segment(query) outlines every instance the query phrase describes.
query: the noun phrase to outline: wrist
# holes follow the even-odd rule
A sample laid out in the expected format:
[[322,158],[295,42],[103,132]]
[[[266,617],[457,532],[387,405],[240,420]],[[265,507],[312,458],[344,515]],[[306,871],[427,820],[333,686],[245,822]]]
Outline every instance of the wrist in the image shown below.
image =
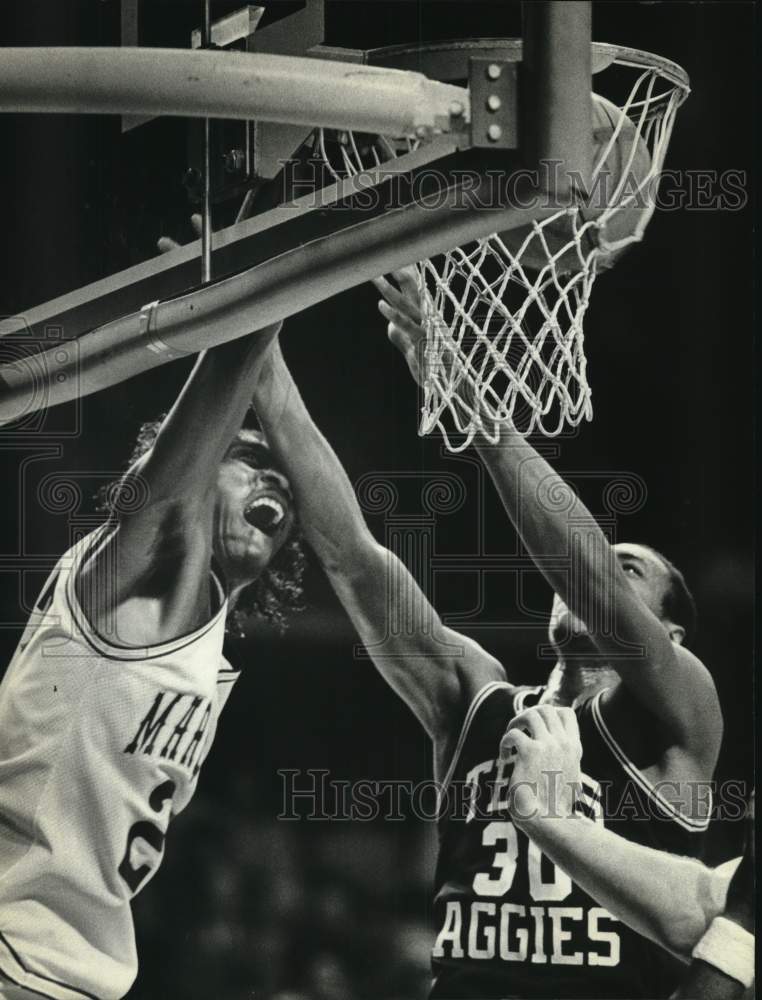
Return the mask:
[[754,938],[752,934],[727,916],[719,916],[714,918],[703,936],[693,949],[692,957],[718,969],[727,976],[739,982],[747,989],[754,980]]
[[750,902],[748,906],[728,906],[725,911],[723,917],[739,926],[743,931],[753,934],[755,925],[753,904]]
[[277,323],[255,332],[248,337],[250,354],[254,357],[269,357],[274,351],[279,349],[279,335],[283,324]]
[[254,341],[251,346],[251,352],[249,356],[255,366],[253,390],[254,395],[262,391],[262,386],[269,386],[277,376],[279,372],[285,365],[283,358],[277,328],[272,333],[268,331],[263,337],[258,334],[253,335]]
[[566,811],[557,807],[553,810],[548,807],[536,804],[533,810],[522,813],[518,810],[512,813],[512,818],[514,825],[540,846],[547,845],[557,848],[561,848],[567,845],[571,839],[578,835],[570,822],[580,820],[579,814]]
[[568,811],[557,803],[552,807],[547,804],[535,801],[531,804],[527,803],[513,804],[511,811],[511,817],[514,824],[528,834],[538,833],[551,828],[555,829],[571,820],[576,818],[576,814]]

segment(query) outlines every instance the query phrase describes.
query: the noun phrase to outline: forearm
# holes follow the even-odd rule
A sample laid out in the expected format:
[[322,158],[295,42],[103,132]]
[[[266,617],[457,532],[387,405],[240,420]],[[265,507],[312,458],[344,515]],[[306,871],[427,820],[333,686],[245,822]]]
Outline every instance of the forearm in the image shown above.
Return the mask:
[[271,328],[203,352],[199,356],[175,403],[164,420],[150,457],[150,485],[154,499],[190,490],[195,497],[214,487],[217,480],[217,470],[227,448],[242,425],[259,374],[277,330]]
[[[504,427],[498,446],[479,444],[478,450],[491,476],[511,520],[539,570],[573,615],[583,623],[598,650],[627,683],[631,678],[637,682],[636,694],[652,703],[654,696],[659,703],[672,696],[672,682],[664,689],[664,666],[673,667],[674,653],[669,635],[655,616],[635,593],[618,562],[614,550],[593,516],[571,488],[520,434]],[[642,687],[645,673],[651,677],[653,687]]]
[[374,540],[365,522],[353,488],[336,454],[313,422],[277,346],[270,353],[257,384],[253,402],[268,443],[291,484],[302,531],[322,565],[338,597],[382,676],[416,715],[436,743],[461,707],[461,677],[467,676],[474,685],[505,676],[499,664],[471,640],[446,630],[427,598],[401,560]]
[[572,818],[536,819],[523,828],[550,859],[566,871],[570,877],[613,915],[637,931],[687,961],[692,949],[704,933],[711,920],[722,911],[723,901],[712,871],[694,860],[671,855],[629,842],[601,825],[581,816]]
[[269,353],[255,388],[253,404],[269,445],[292,486],[302,530],[324,568],[329,572],[351,569],[358,546],[366,546],[372,541],[352,486],[341,463],[329,443],[313,422],[283,358],[279,345],[275,344]]
[[[477,436],[476,446],[493,480],[510,519],[538,568],[571,611],[586,624],[590,634],[595,640],[597,631],[605,631],[620,592],[628,583],[617,565],[610,545],[594,518],[572,491],[522,435],[507,423],[502,426],[498,445],[491,445]],[[383,277],[376,280],[376,285],[384,298],[378,307],[388,322],[387,335],[403,354],[416,381],[423,385],[426,377],[426,333],[423,323],[418,276],[409,268],[393,273],[399,288]],[[457,389],[460,401],[468,412],[481,405],[474,397],[473,385],[468,378],[462,378]],[[577,577],[585,581],[583,586],[574,586]]]
[[[594,617],[590,603],[593,594],[611,594],[613,586],[618,583],[611,547],[595,519],[571,488],[525,438],[509,427],[504,427],[499,444],[493,446],[484,442],[477,445],[477,449],[494,483],[508,516],[538,568],[569,609],[585,622]],[[588,586],[572,586],[576,574],[583,574]],[[575,572],[571,572],[571,560],[575,561]]]

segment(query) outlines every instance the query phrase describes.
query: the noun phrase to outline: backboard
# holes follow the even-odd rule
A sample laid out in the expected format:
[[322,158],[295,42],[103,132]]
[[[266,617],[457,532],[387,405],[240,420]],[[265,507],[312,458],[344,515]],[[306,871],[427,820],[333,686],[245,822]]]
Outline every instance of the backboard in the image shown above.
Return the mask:
[[[93,391],[109,383],[100,368],[105,364],[117,380],[216,342],[210,330],[198,341],[205,303],[253,314],[265,325],[390,269],[418,261],[493,232],[520,231],[576,204],[590,187],[592,156],[591,72],[605,63],[608,52],[592,46],[589,2],[537,2],[524,5],[523,42],[479,39],[452,44],[358,48],[326,44],[325,5],[317,0],[298,6],[275,3],[239,7],[221,0],[211,5],[211,50],[186,59],[187,73],[211,70],[207,86],[215,85],[243,59],[233,51],[241,48],[259,68],[251,81],[252,120],[211,122],[209,143],[204,142],[205,123],[170,117],[189,107],[176,99],[163,106],[170,114],[152,118],[140,110],[159,106],[152,76],[174,87],[164,65],[200,43],[196,6],[121,0],[119,27],[122,54],[139,53],[148,75],[131,89],[151,98],[112,106],[127,109],[107,188],[114,202],[117,245],[126,249],[133,266],[117,270],[106,260],[104,279],[30,311],[24,319],[32,327],[56,325],[69,337],[88,336],[81,342],[79,391]],[[426,125],[404,125],[407,146],[357,169],[337,173],[321,152],[327,132],[305,126],[300,104],[312,102],[316,126],[327,109],[349,129],[366,92],[392,113],[406,90],[419,86],[414,101],[434,104]],[[153,250],[160,235],[182,240],[188,216],[202,204],[205,178],[216,236],[210,244],[216,287],[199,299],[198,242],[156,259]],[[271,92],[278,73],[291,102],[282,113],[270,110],[261,94]],[[110,99],[109,87],[123,87],[124,73],[116,77],[104,51],[103,72],[93,89]],[[356,147],[357,133],[332,131],[327,141]],[[51,59],[51,73],[78,55],[63,49]],[[420,195],[423,176],[436,187],[436,204]],[[551,181],[539,179],[539,165],[560,164]],[[239,335],[235,323],[224,323],[223,340]],[[144,55],[156,46],[154,73]],[[440,82],[443,75],[467,86]],[[85,57],[99,74],[97,58]],[[77,98],[76,111],[90,109]],[[245,268],[245,284],[235,278]]]
[[[188,217],[199,206],[199,123],[175,118],[148,119],[134,116],[122,120],[120,137],[107,145],[99,165],[103,187],[108,193],[106,229],[111,233],[108,253],[101,258],[103,283],[29,313],[27,320],[32,326],[57,320],[64,324],[67,336],[78,337],[98,321],[157,298],[175,294],[197,282],[182,253],[154,261],[158,237],[167,235],[184,242],[191,237]],[[250,231],[230,231],[236,223],[283,203],[291,192],[282,188],[287,179],[272,183],[305,140],[305,129],[286,125],[226,122],[217,124],[212,135],[212,191],[215,232],[219,234],[214,251],[214,275],[227,274],[251,260],[249,248],[241,255],[231,250]],[[333,45],[325,27],[331,20],[331,6],[317,0],[302,3],[270,2],[247,6],[229,0],[212,0],[212,24],[229,47],[261,52],[290,53],[371,65],[383,49]],[[191,48],[203,5],[162,0],[107,0],[111,15],[118,9],[119,19],[110,21],[103,42]],[[515,25],[520,4],[473,4],[474,12],[490,9],[492,31],[502,22],[497,10],[511,14]],[[336,4],[333,13],[334,35],[344,40],[350,32],[346,4]],[[369,21],[369,11],[375,7],[379,26],[383,29],[385,4],[362,4],[364,21]],[[304,191],[303,176],[288,175]],[[438,159],[443,153],[435,149],[430,159]],[[301,205],[288,217],[292,219],[305,207]],[[471,30],[479,30],[474,17]]]

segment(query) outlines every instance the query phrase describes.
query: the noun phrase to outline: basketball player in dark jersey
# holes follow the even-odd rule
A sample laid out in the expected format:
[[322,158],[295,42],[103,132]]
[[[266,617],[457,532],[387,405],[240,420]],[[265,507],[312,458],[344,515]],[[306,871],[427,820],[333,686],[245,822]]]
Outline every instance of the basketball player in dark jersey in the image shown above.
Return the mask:
[[[338,458],[312,422],[275,342],[256,388],[254,402],[270,447],[291,483],[304,532],[381,674],[417,715],[434,743],[435,774],[444,786],[435,905],[434,998],[577,997],[665,996],[672,986],[653,945],[626,930],[550,864],[512,824],[500,798],[501,776],[497,762],[500,739],[514,715],[532,703],[578,705],[592,806],[630,815],[617,799],[625,794],[640,819],[619,823],[628,836],[650,845],[687,855],[696,854],[710,809],[707,794],[695,794],[713,775],[723,728],[715,687],[705,666],[683,646],[693,604],[678,571],[653,549],[637,545],[610,546],[594,519],[526,440],[508,428],[498,446],[479,449],[522,540],[556,593],[549,636],[559,655],[546,687],[530,690],[509,685],[503,666],[473,641],[445,627],[402,563],[372,537]],[[422,332],[414,271],[397,272],[399,288],[379,278],[390,335],[419,381]],[[446,809],[455,787],[475,788],[475,811]],[[405,630],[388,628],[391,621],[406,621]],[[559,504],[559,489],[569,502]]]
[[678,996],[707,1000],[738,1000],[754,983],[754,797],[752,793],[746,812],[746,841],[744,853],[712,869],[691,858],[679,857],[631,842],[586,815],[589,791],[584,788],[580,766],[582,750],[578,719],[573,709],[545,705],[525,710],[514,717],[501,742],[500,758],[509,764],[510,778],[507,799],[511,819],[545,854],[610,913],[691,965],[684,975]]

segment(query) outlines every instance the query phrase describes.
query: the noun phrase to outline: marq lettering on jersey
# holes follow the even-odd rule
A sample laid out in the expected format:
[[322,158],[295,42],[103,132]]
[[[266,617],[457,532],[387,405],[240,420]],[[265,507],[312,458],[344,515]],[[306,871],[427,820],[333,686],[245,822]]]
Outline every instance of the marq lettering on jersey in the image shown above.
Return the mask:
[[189,769],[194,777],[198,774],[201,765],[202,749],[212,713],[212,701],[197,694],[160,691],[155,696],[133,737],[122,751],[127,754],[142,754],[169,761]]

